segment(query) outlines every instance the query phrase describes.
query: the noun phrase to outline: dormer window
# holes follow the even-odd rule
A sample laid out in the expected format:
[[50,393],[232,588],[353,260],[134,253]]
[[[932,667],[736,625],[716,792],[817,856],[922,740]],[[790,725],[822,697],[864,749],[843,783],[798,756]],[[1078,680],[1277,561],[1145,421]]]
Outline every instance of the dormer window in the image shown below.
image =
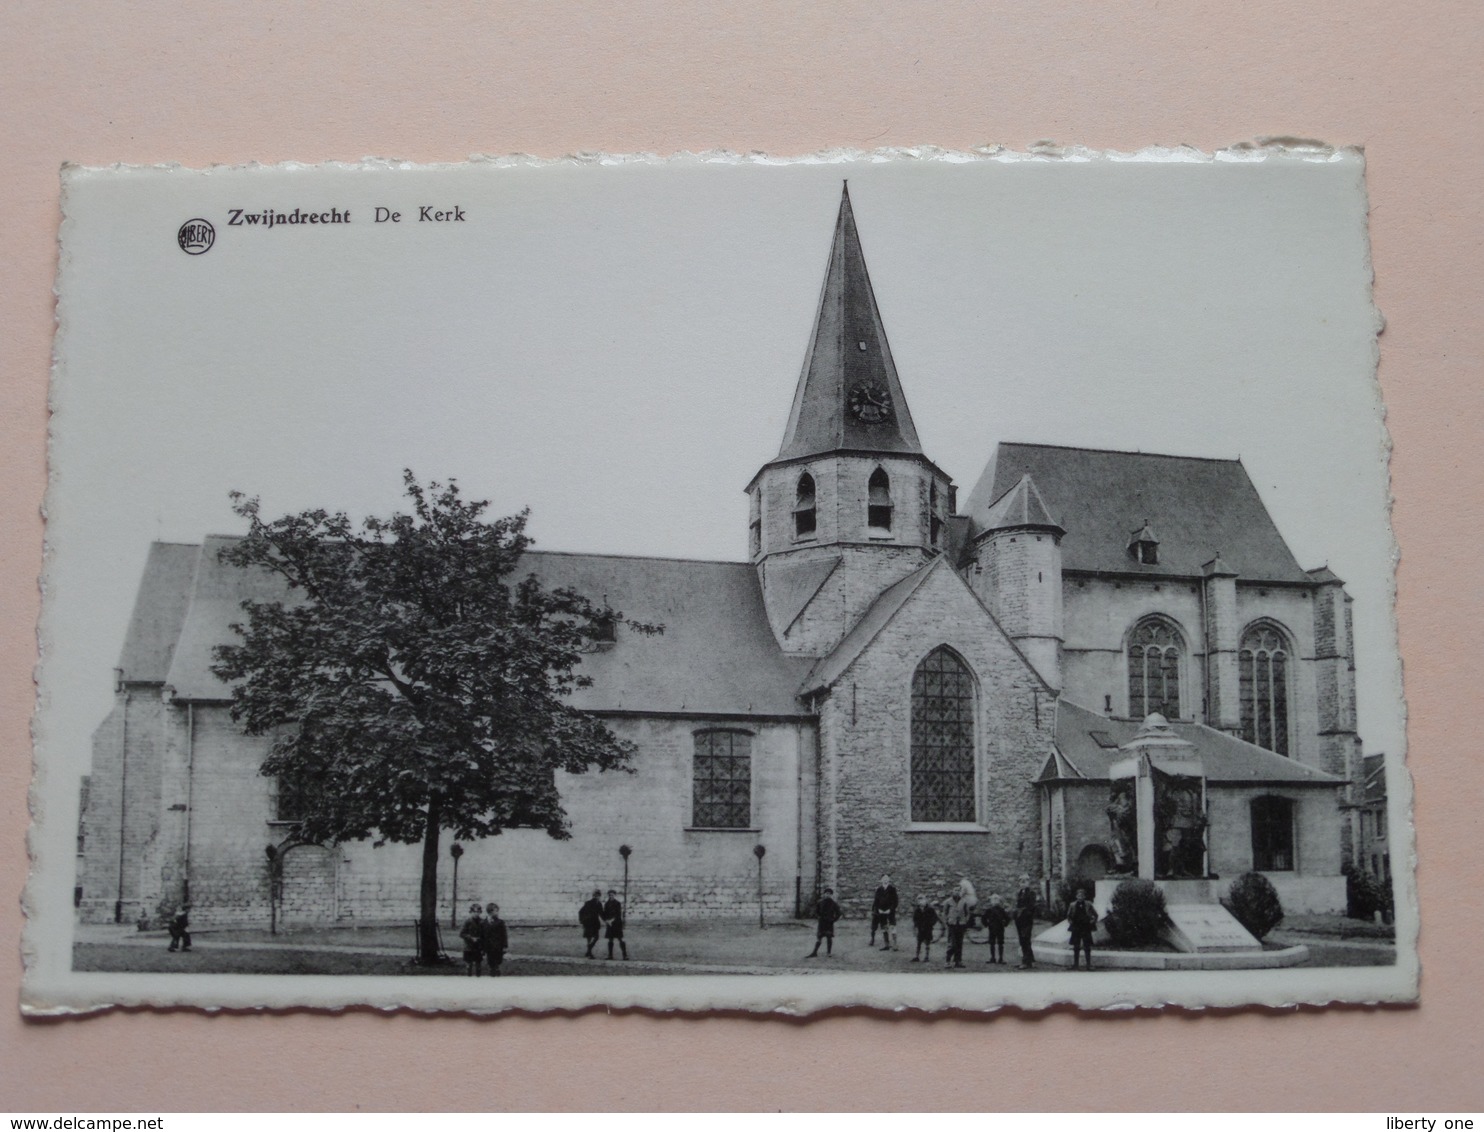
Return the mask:
[[891,530],[893,509],[890,491],[890,480],[884,469],[878,467],[872,474],[868,482],[868,525],[873,531],[884,532]]
[[805,473],[799,479],[796,490],[796,499],[793,511],[796,538],[812,536],[816,529],[815,483],[811,475]]
[[1128,547],[1129,552],[1140,565],[1157,565],[1159,560],[1158,553],[1159,541],[1155,535],[1147,518],[1142,528],[1133,532]]

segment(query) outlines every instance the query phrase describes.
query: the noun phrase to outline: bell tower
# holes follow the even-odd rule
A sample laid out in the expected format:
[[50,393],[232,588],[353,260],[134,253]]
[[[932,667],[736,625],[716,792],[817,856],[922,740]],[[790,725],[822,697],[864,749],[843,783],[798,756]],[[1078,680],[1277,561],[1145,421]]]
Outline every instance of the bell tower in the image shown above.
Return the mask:
[[750,560],[757,566],[772,627],[784,651],[819,655],[833,648],[883,590],[917,569],[946,546],[947,519],[955,509],[954,484],[923,452],[897,374],[866,267],[847,185],[842,196],[814,327],[779,454],[761,468],[746,489],[750,497]]

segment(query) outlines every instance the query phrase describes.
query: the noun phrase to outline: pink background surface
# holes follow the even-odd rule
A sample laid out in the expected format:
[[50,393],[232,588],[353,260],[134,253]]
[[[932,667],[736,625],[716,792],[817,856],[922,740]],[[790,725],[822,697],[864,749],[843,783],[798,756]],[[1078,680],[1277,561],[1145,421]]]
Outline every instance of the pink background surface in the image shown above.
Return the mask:
[[1394,527],[1403,552],[1399,609],[1421,869],[1423,1004],[1420,1008],[1083,1017],[1076,1014],[897,1020],[844,1012],[810,1021],[604,1014],[488,1021],[374,1014],[248,1016],[124,1013],[65,1023],[0,1019],[0,1109],[93,1110],[686,1107],[1484,1109],[1484,997],[1479,734],[1481,438],[1481,107],[1484,103],[1484,7],[1471,2],[1257,2],[941,3],[475,4],[57,4],[12,0],[0,10],[0,470],[0,939],[0,984],[17,987],[35,637],[60,163],[303,161],[379,156],[445,162],[476,153],[658,152],[719,147],[793,154],[834,146],[1059,142],[1128,150],[1157,142],[1215,148],[1270,134],[1363,144],[1368,154],[1377,302],[1387,319],[1380,370],[1393,442]]

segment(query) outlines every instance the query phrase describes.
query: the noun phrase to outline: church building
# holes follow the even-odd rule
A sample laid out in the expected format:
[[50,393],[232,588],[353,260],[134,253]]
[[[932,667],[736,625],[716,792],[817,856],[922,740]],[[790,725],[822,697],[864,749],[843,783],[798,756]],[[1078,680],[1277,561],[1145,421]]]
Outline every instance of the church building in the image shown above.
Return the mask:
[[[523,829],[459,847],[460,899],[497,900],[510,920],[569,922],[590,889],[627,886],[632,918],[806,915],[827,885],[852,915],[865,912],[881,873],[889,873],[907,901],[970,877],[981,895],[1012,892],[1028,872],[1053,896],[1057,880],[1131,870],[1131,846],[1121,833],[1119,764],[1153,740],[1178,746],[1202,767],[1198,790],[1168,793],[1155,875],[1231,878],[1254,868],[1271,878],[1289,912],[1343,910],[1352,793],[1361,773],[1349,597],[1328,568],[1304,570],[1292,556],[1241,461],[1001,442],[965,499],[921,444],[877,306],[847,192],[841,203],[814,327],[780,449],[750,480],[749,558],[737,563],[531,551],[521,569],[665,629],[655,637],[617,627],[586,656],[576,701],[637,747],[632,772],[560,776],[571,840]],[[243,735],[229,717],[230,689],[210,673],[213,647],[231,642],[242,600],[280,597],[279,582],[220,562],[226,538],[152,546],[118,667],[115,705],[95,735],[79,881],[79,915],[89,922],[156,920],[188,898],[195,926],[406,922],[418,909],[420,846],[295,843],[296,796],[258,773],[267,741]],[[439,870],[443,914],[453,914],[454,859]]]

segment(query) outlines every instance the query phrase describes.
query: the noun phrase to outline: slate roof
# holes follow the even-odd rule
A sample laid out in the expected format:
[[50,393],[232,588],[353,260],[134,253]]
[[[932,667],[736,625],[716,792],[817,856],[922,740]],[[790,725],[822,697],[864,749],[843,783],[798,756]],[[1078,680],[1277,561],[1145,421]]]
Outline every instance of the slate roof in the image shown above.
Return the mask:
[[[865,264],[847,187],[843,193],[814,328],[777,460],[786,460],[844,449],[923,455],[898,378]],[[849,409],[849,398],[858,385],[885,390],[890,399],[890,413],[880,422],[865,422]]]
[[1029,473],[1023,476],[985,511],[979,524],[982,531],[1027,527],[1037,527],[1063,531],[1062,527],[1056,522]]
[[[1192,743],[1200,756],[1208,782],[1226,784],[1272,784],[1333,787],[1343,785],[1343,780],[1199,723],[1171,722],[1171,727],[1180,738]],[[1119,748],[1133,739],[1141,724],[1112,718],[1079,706],[1063,698],[1058,701],[1055,740],[1063,764],[1062,777],[1107,781],[1110,765],[1129,756]],[[1106,737],[1101,744],[1094,732]]]
[[605,600],[632,620],[665,625],[664,635],[646,637],[620,626],[615,646],[586,656],[581,670],[594,679],[593,687],[579,691],[573,701],[582,708],[699,714],[806,716],[796,691],[813,658],[783,655],[769,625],[755,568],[745,563],[535,552],[529,554],[530,568],[548,587],[570,586],[595,601]]
[[158,683],[165,680],[187,610],[199,552],[198,545],[157,542],[150,546],[143,577],[134,605],[118,665],[124,682]]
[[215,646],[238,642],[229,625],[247,620],[240,603],[245,600],[294,602],[295,598],[280,577],[260,569],[248,570],[223,564],[218,558],[221,550],[239,540],[229,536],[208,536],[198,549],[199,558],[185,618],[167,678],[179,698],[190,700],[222,700],[230,698],[230,689],[210,672]]
[[[1032,476],[1048,509],[1066,530],[1062,543],[1064,570],[1199,578],[1202,565],[1217,555],[1244,580],[1313,584],[1314,579],[1300,568],[1273,522],[1241,461],[1001,442],[965,505],[976,535],[984,530],[992,506],[1026,475]],[[1159,534],[1159,562],[1141,566],[1128,551],[1131,534],[1148,521]]]
[[[580,671],[593,678],[593,686],[576,692],[573,702],[586,709],[705,715],[805,716],[795,692],[813,659],[782,655],[769,626],[755,569],[750,564],[532,551],[523,561],[517,574],[535,573],[547,587],[569,586],[637,621],[665,625],[663,635],[644,636],[619,625],[616,643],[586,655]],[[193,570],[181,570],[173,555],[152,554],[140,595],[150,594],[149,608],[168,606],[184,611],[167,679],[182,699],[218,701],[230,698],[230,689],[210,673],[213,647],[235,639],[228,626],[244,620],[242,600],[285,600],[287,588],[271,574],[222,565],[217,555],[232,539],[214,535],[198,547],[187,547]],[[144,632],[131,626],[130,640]]]
[[925,581],[934,568],[944,562],[943,556],[936,556],[921,567],[884,590],[849,631],[833,651],[814,662],[799,689],[800,695],[829,687],[839,678]]
[[770,565],[768,569],[768,583],[780,631],[785,633],[843,560],[840,555],[796,563],[787,562]]

